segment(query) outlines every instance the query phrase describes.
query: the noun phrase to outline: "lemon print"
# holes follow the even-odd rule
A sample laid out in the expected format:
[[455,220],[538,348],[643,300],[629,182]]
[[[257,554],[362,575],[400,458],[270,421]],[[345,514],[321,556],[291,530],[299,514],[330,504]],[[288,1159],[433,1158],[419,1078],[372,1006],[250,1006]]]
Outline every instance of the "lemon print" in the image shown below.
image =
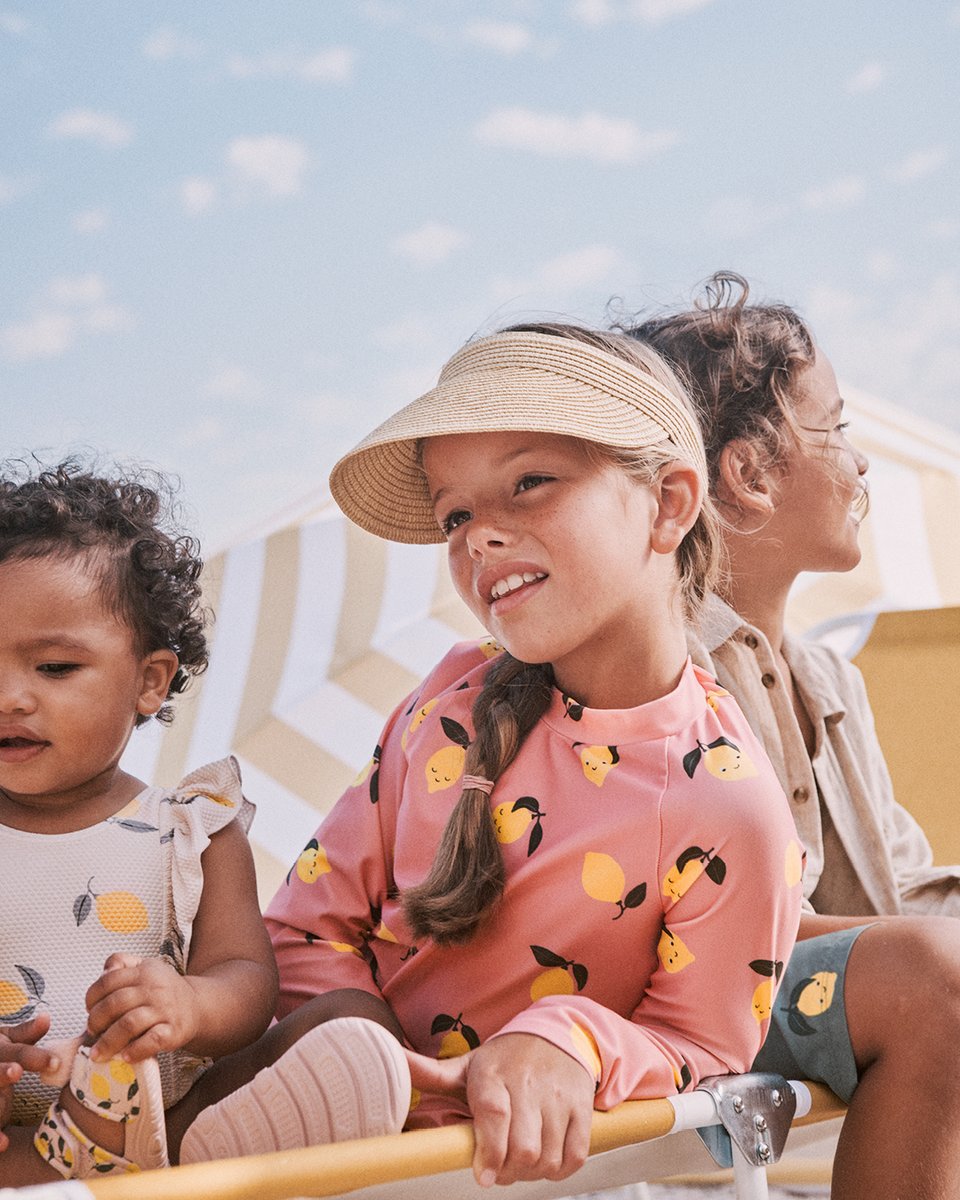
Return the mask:
[[569,960],[545,947],[531,944],[530,948],[538,964],[547,969],[537,975],[530,989],[531,1000],[536,1001],[547,995],[569,995],[582,990],[588,979],[588,969],[582,964]]
[[664,969],[669,973],[678,973],[695,961],[695,955],[690,951],[679,937],[663,925],[657,948],[657,954]]
[[88,882],[87,891],[76,898],[73,905],[73,913],[78,927],[86,921],[91,911],[95,911],[101,926],[110,932],[124,934],[139,932],[149,927],[149,916],[145,905],[134,893],[120,890],[98,894],[92,890],[93,876]]
[[597,1043],[591,1032],[574,1022],[570,1028],[570,1037],[577,1054],[586,1064],[595,1080],[599,1081],[602,1074],[602,1061]]
[[381,919],[380,924],[376,931],[374,936],[382,940],[398,944],[398,940]]
[[125,934],[141,931],[149,927],[149,919],[146,907],[136,895],[127,891],[115,891],[95,896],[97,916],[103,928],[111,932]]
[[[311,839],[298,857],[293,869],[301,881],[307,884],[313,884],[323,874],[329,873],[332,869],[329,863],[325,850],[315,839]],[[289,872],[287,879],[289,883]]]
[[833,1003],[834,991],[837,977],[836,973],[823,971],[815,974],[805,981],[794,1003],[797,1010],[806,1016],[812,1017],[820,1015],[829,1009]]
[[407,728],[401,736],[401,744],[402,748],[406,749],[408,736],[418,729],[423,723],[431,711],[436,707],[439,702],[439,696],[428,701],[416,711]]
[[458,1057],[478,1047],[480,1043],[479,1037],[474,1029],[462,1021],[462,1013],[455,1018],[447,1014],[441,1013],[436,1016],[431,1025],[431,1034],[442,1033],[439,1050],[437,1055],[438,1059]]
[[374,759],[371,757],[352,780],[351,787],[359,787],[366,781],[374,764]]
[[608,854],[596,852],[586,852],[584,859],[581,877],[582,886],[587,894],[595,900],[616,903],[620,900],[626,882],[624,871],[616,860]]
[[467,732],[459,723],[443,715],[439,720],[444,732],[452,744],[435,751],[428,760],[425,767],[425,774],[429,793],[443,790],[455,784],[461,777],[463,773],[467,748],[470,744]]
[[5,980],[0,982],[0,1017],[6,1018],[17,1013],[28,1005],[28,995],[16,985]]
[[90,1076],[89,1084],[90,1090],[99,1101],[104,1101],[109,1099],[110,1093],[110,1082],[103,1074],[96,1072]]
[[719,712],[719,705],[718,700],[730,694],[726,689],[719,688],[708,690],[705,694],[705,700],[707,705],[715,712]]
[[802,882],[804,851],[796,840],[791,839],[786,848],[785,861],[785,879],[788,887],[793,887]]
[[606,853],[596,852],[587,852],[584,857],[581,875],[581,881],[585,892],[593,899],[604,902],[614,903],[620,909],[613,919],[619,919],[627,909],[638,907],[646,897],[646,883],[642,883],[633,888],[621,899],[626,883],[624,871],[616,859]]
[[700,846],[691,846],[684,851],[664,878],[662,886],[662,894],[675,902],[681,898],[704,872],[712,882],[720,886],[726,876],[726,864],[712,849],[704,851]]
[[489,636],[480,640],[477,644],[479,649],[484,656],[489,659],[494,657],[503,651],[503,646],[493,638]]
[[706,745],[698,741],[695,749],[687,753],[683,759],[683,767],[689,777],[693,778],[695,771],[701,760],[709,773],[720,780],[731,782],[756,776],[758,772],[751,759],[737,746],[727,738],[721,737]]
[[513,802],[507,801],[497,805],[492,812],[492,818],[496,840],[502,844],[510,844],[520,839],[529,829],[530,833],[527,850],[527,856],[531,855],[542,842],[543,832],[540,821],[544,814],[534,797],[524,796]]
[[0,980],[0,1021],[12,1024],[29,1018],[42,998],[45,988],[45,982],[42,975],[34,969],[18,964],[14,964],[21,977],[22,987],[8,980]]
[[689,1067],[685,1062],[681,1062],[681,1066],[678,1072],[676,1068],[671,1069],[677,1091],[682,1092],[688,1087],[692,1079],[692,1075]]
[[231,799],[221,794],[205,791],[199,791],[191,794],[187,797],[187,801],[201,797],[205,798],[223,807],[230,808],[236,807],[235,802]]
[[770,979],[765,979],[758,984],[754,991],[752,998],[752,1010],[755,1020],[760,1023],[770,1017],[772,1010],[774,981]]
[[579,721],[583,718],[584,706],[572,697],[562,693],[562,700],[565,711],[564,715],[574,721]]
[[574,743],[573,749],[578,752],[585,777],[598,787],[602,787],[604,781],[609,772],[619,761],[619,755],[616,746],[608,746],[586,745],[582,743]]
[[362,957],[361,952],[354,946],[348,943],[332,941],[325,943],[332,949],[340,953],[351,953]]
[[136,1079],[136,1071],[133,1065],[120,1059],[115,1058],[110,1060],[109,1067],[110,1074],[115,1081],[123,1086],[128,1088],[133,1084]]

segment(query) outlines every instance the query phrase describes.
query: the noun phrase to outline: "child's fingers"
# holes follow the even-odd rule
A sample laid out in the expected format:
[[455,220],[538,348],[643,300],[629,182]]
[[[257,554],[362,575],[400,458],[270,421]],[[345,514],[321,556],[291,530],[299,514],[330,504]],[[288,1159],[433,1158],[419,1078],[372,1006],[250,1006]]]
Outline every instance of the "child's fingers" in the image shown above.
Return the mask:
[[121,968],[134,968],[140,965],[144,961],[142,956],[121,952],[114,952],[106,960],[104,964],[103,971],[105,973]]
[[461,1099],[466,1099],[466,1083],[469,1061],[473,1052],[461,1056],[443,1060],[435,1059],[405,1048],[404,1052],[410,1069],[412,1085],[422,1092],[455,1096]]
[[37,1042],[49,1031],[50,1023],[50,1017],[48,1013],[43,1013],[18,1024],[1,1027],[0,1032],[0,1042],[5,1040],[22,1044],[33,1044]]

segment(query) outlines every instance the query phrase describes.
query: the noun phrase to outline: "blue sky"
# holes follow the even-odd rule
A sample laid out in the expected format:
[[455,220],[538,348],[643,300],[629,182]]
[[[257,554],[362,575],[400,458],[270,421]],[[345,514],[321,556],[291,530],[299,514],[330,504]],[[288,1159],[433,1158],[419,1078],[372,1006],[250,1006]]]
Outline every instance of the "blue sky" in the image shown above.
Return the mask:
[[475,332],[544,313],[600,323],[612,298],[628,312],[687,301],[697,281],[723,265],[747,274],[758,296],[785,300],[802,309],[844,381],[960,431],[960,206],[958,192],[960,1],[854,4],[826,0],[355,0],[136,4],[95,1],[0,3],[0,378],[6,454],[38,449],[48,460],[76,448],[147,461],[179,474],[193,523],[213,550],[323,483],[333,461],[376,422],[429,386],[446,357]]

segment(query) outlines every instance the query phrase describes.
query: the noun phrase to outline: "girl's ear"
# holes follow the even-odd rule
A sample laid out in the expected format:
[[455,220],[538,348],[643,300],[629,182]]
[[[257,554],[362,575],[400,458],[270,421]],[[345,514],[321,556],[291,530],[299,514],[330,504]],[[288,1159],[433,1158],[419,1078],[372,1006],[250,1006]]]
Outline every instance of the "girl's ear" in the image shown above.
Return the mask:
[[686,534],[693,526],[699,514],[703,499],[704,489],[699,474],[691,465],[678,461],[668,465],[660,472],[654,490],[657,507],[651,532],[651,547],[656,553],[671,554],[676,551]]
[[178,656],[172,651],[163,649],[152,652],[142,660],[140,693],[137,702],[137,712],[147,717],[156,713],[166,701],[170,685],[179,665]]
[[775,505],[775,492],[774,481],[769,468],[765,466],[755,443],[745,438],[736,438],[725,444],[720,453],[716,489],[718,501],[727,506],[740,511],[770,515]]

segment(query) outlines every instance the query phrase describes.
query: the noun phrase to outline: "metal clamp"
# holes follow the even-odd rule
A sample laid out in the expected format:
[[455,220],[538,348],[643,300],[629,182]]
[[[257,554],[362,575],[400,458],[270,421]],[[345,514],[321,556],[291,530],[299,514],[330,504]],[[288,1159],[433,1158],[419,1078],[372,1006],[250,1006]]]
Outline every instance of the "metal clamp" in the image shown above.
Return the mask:
[[797,1105],[796,1093],[782,1076],[771,1073],[749,1073],[740,1075],[707,1077],[701,1080],[696,1090],[706,1091],[714,1100],[721,1124],[696,1130],[718,1166],[729,1168],[733,1166],[731,1139],[737,1146],[746,1161],[753,1166],[767,1166],[777,1161],[782,1154]]

